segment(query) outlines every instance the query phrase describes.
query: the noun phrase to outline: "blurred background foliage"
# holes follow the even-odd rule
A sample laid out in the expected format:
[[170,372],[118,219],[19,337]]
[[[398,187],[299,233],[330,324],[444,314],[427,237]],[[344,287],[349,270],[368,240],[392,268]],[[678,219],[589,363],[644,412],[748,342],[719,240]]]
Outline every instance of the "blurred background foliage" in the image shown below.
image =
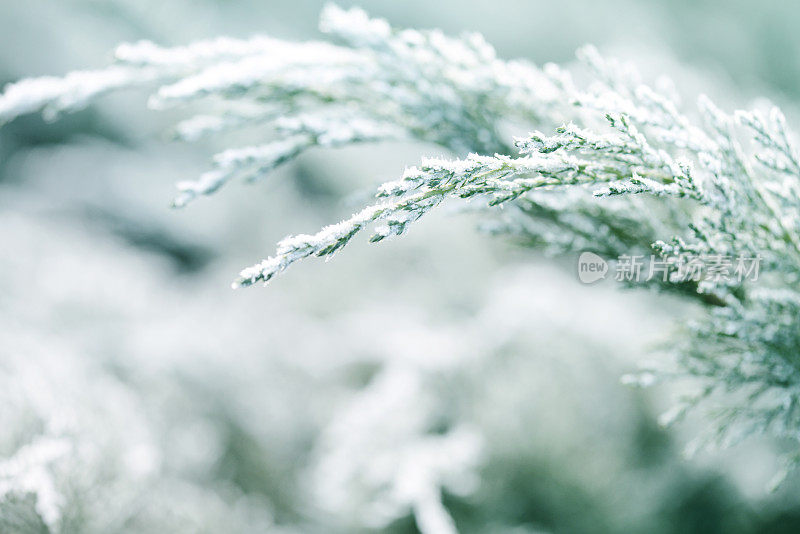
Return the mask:
[[[90,460],[71,452],[58,469],[62,516],[55,523],[61,532],[156,531],[252,531],[267,528],[290,532],[417,531],[408,510],[380,526],[371,525],[361,497],[325,478],[326,455],[338,446],[328,432],[386,369],[407,365],[424,375],[433,405],[412,397],[381,415],[389,427],[406,410],[436,410],[442,425],[468,424],[485,438],[474,490],[465,494],[445,493],[444,501],[462,532],[796,532],[800,527],[797,480],[792,479],[774,495],[764,491],[782,443],[747,443],[729,452],[685,457],[680,453],[702,421],[666,431],[655,423],[673,391],[632,391],[617,381],[670,332],[670,317],[693,312],[681,302],[579,286],[568,262],[557,264],[475,233],[469,217],[433,215],[408,236],[375,250],[360,242],[329,264],[308,262],[265,290],[229,291],[232,275],[267,252],[278,238],[337,220],[353,206],[349,193],[396,176],[432,148],[404,142],[310,154],[259,185],[238,185],[180,212],[167,209],[174,183],[202,173],[215,140],[190,145],[164,142],[178,111],[160,114],[144,111],[145,94],[110,95],[95,106],[48,124],[37,116],[22,117],[0,130],[0,354],[5,384],[0,432],[0,454],[9,458],[35,434],[26,415],[69,405],[78,421],[68,438],[101,452]],[[704,90],[732,106],[763,94],[792,109],[800,93],[800,4],[780,1],[709,0],[556,2],[509,0],[486,3],[372,1],[362,7],[401,26],[481,31],[503,56],[569,63],[576,47],[591,41],[608,54],[632,60],[648,75],[669,74],[692,94]],[[32,0],[0,4],[0,82],[103,65],[116,43],[146,38],[168,45],[221,34],[245,37],[259,32],[295,39],[314,38],[320,2],[97,0]],[[26,496],[6,497],[0,509],[2,532],[37,532],[49,528],[25,516]],[[150,459],[132,471],[125,456],[139,441]],[[52,388],[55,402],[25,386],[33,375],[35,388]],[[370,452],[353,460],[356,471],[369,468]],[[117,523],[102,518],[103,508],[119,509]],[[125,499],[134,485],[149,496]],[[121,396],[108,397],[107,380]],[[367,426],[353,432],[382,432]]]

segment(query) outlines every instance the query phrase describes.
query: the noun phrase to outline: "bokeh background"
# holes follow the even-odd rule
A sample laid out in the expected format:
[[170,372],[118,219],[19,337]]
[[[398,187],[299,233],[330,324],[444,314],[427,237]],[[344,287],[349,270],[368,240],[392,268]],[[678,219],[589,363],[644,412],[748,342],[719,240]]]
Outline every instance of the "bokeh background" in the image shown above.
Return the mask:
[[[331,262],[304,262],[267,288],[233,291],[228,287],[238,270],[270,253],[278,238],[340,220],[373,187],[438,149],[409,142],[311,153],[256,185],[236,184],[179,212],[168,208],[175,182],[202,174],[218,140],[190,145],[168,141],[168,133],[181,111],[147,112],[145,91],[106,96],[88,109],[46,123],[38,116],[21,117],[0,131],[0,532],[416,532],[414,488],[444,485],[442,499],[460,532],[796,532],[800,527],[800,486],[793,477],[774,494],[766,490],[784,444],[754,439],[728,450],[683,454],[705,425],[701,419],[663,430],[656,421],[679,391],[664,387],[641,392],[618,382],[674,332],[675,318],[697,311],[679,301],[578,284],[571,259],[550,260],[476,232],[469,215],[433,214],[403,237],[376,247],[358,240]],[[725,107],[744,106],[761,94],[783,105],[791,118],[800,93],[800,4],[777,1],[712,0],[555,2],[506,0],[484,3],[373,0],[361,6],[399,26],[480,31],[505,56],[569,63],[577,46],[592,42],[607,54],[634,61],[649,77],[668,73],[688,95],[707,91]],[[105,65],[116,43],[144,39],[172,45],[222,34],[243,37],[261,33],[292,39],[316,38],[316,16],[324,3],[232,0],[33,0],[0,2],[0,82]]]

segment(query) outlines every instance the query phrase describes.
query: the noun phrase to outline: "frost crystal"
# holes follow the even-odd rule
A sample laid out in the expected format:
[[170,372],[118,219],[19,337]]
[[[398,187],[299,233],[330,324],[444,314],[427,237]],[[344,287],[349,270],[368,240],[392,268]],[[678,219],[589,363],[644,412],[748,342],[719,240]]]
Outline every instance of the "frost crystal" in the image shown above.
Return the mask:
[[[577,52],[589,83],[576,83],[568,69],[499,59],[489,44],[473,33],[454,38],[437,31],[398,30],[358,9],[343,10],[331,5],[323,11],[321,28],[334,42],[296,43],[267,38],[210,40],[171,49],[144,42],[118,48],[115,63],[106,69],[22,81],[9,85],[0,97],[0,123],[39,109],[50,114],[81,107],[103,92],[146,83],[159,84],[150,106],[206,104],[220,114],[198,116],[178,125],[177,135],[190,140],[249,123],[267,127],[273,137],[224,151],[213,158],[213,168],[194,182],[180,182],[176,207],[213,192],[233,178],[255,179],[311,148],[408,138],[434,144],[452,156],[426,159],[377,189],[376,200],[349,218],[314,233],[285,237],[273,255],[241,272],[234,287],[268,282],[299,259],[333,254],[374,223],[373,243],[402,233],[441,203],[479,199],[487,230],[554,254],[590,250],[612,257],[640,253],[761,257],[765,274],[756,282],[697,279],[679,283],[659,278],[636,284],[692,298],[706,307],[704,317],[689,326],[673,352],[678,371],[654,371],[626,381],[647,385],[657,376],[685,376],[700,382],[699,394],[668,414],[663,422],[672,422],[690,407],[714,404],[718,423],[716,441],[727,444],[740,435],[763,431],[800,440],[800,328],[800,292],[800,159],[791,133],[780,110],[724,112],[702,95],[695,106],[682,106],[669,84],[649,87],[630,66],[604,58],[591,46]],[[402,484],[384,473],[372,483],[395,483],[392,506],[413,506],[421,527],[430,532],[450,532],[450,524],[437,503],[438,480],[430,471],[410,472]],[[450,442],[444,438],[423,450],[409,449],[410,465],[425,465],[430,456],[451,458]],[[503,131],[518,123],[534,132],[510,140]],[[386,469],[409,460],[392,458]],[[452,455],[468,463],[472,453]]]

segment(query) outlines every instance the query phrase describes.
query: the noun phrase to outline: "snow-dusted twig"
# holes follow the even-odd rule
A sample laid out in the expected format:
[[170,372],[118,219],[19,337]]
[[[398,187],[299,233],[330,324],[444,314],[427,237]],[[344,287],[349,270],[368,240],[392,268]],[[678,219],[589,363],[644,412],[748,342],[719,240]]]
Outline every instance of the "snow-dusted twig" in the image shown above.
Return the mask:
[[[764,275],[755,281],[706,278],[677,283],[671,275],[630,285],[651,286],[689,296],[708,305],[705,316],[687,327],[688,334],[676,347],[681,373],[703,382],[700,396],[719,398],[728,404],[718,414],[720,436],[731,436],[741,428],[800,439],[800,368],[796,356],[800,350],[800,292],[800,161],[793,137],[780,110],[724,112],[702,95],[695,106],[683,107],[673,92],[650,87],[627,65],[603,58],[592,46],[578,52],[589,82],[577,83],[566,68],[498,59],[493,49],[476,33],[454,38],[437,31],[399,30],[358,10],[327,6],[320,27],[334,42],[295,43],[267,38],[213,40],[167,49],[145,42],[119,47],[115,63],[106,69],[23,81],[9,85],[0,97],[0,123],[39,109],[50,114],[81,107],[103,92],[146,83],[159,84],[149,103],[153,109],[196,102],[221,110],[218,115],[203,114],[177,126],[178,135],[190,139],[251,123],[268,126],[274,137],[217,154],[213,169],[194,182],[181,182],[176,207],[217,190],[233,177],[253,179],[315,147],[331,147],[405,137],[432,143],[452,153],[449,157],[427,159],[377,190],[377,202],[317,233],[292,236],[281,241],[274,255],[241,272],[235,287],[269,281],[299,259],[332,255],[375,222],[372,242],[398,235],[444,201],[478,200],[490,230],[530,245],[561,253],[592,249],[612,257],[653,252],[656,256],[759,257]],[[512,141],[504,132],[520,123],[535,131]]]

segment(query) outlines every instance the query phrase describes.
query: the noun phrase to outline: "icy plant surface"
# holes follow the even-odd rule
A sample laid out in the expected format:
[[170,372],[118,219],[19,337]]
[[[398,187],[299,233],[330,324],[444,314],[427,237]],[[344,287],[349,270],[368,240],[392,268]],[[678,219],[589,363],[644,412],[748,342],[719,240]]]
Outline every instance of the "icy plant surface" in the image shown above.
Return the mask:
[[[529,268],[497,273],[469,318],[453,319],[378,302],[362,310],[323,320],[294,313],[286,299],[259,299],[256,307],[242,308],[218,297],[223,288],[185,291],[153,260],[84,228],[71,228],[54,235],[47,223],[35,217],[3,214],[0,218],[18,257],[0,267],[4,301],[13,307],[15,320],[3,327],[2,413],[0,526],[4,532],[350,532],[381,531],[411,515],[423,533],[447,533],[473,523],[477,529],[521,523],[524,519],[492,510],[497,499],[519,498],[520,487],[504,480],[521,469],[534,469],[522,485],[535,501],[539,487],[581,486],[597,509],[572,527],[579,528],[593,517],[613,516],[618,527],[642,521],[605,496],[627,476],[659,485],[653,490],[667,498],[674,470],[640,470],[620,478],[614,455],[637,458],[636,436],[643,430],[629,404],[634,393],[616,386],[606,360],[595,355],[612,341],[601,327],[566,339],[574,310],[555,315],[547,302],[557,294],[581,295],[574,283],[565,282],[544,292],[527,282],[548,274]],[[72,275],[70,285],[55,276],[25,289],[29,271],[46,259]],[[467,503],[489,519],[454,518],[443,498]],[[661,499],[640,499],[636,514],[657,515]],[[612,308],[621,324],[639,312],[617,302]],[[570,467],[550,473],[535,473],[536,466],[556,461]],[[610,308],[597,302],[582,309],[584,318]],[[550,350],[540,357],[533,349],[544,342]],[[593,443],[594,455],[580,455],[587,442]],[[673,452],[670,463],[679,470],[682,460]],[[557,508],[562,498],[542,505]]]
[[[704,314],[687,324],[657,368],[625,381],[646,385],[665,379],[691,377],[700,387],[663,418],[669,424],[691,407],[703,406],[717,423],[711,436],[724,444],[758,432],[798,440],[800,381],[800,293],[796,291],[800,266],[800,162],[783,114],[776,108],[727,113],[702,96],[684,105],[668,82],[648,85],[628,66],[602,58],[592,46],[579,50],[581,65],[575,72],[551,64],[540,68],[524,60],[503,61],[478,34],[452,38],[438,31],[399,30],[358,10],[327,7],[320,23],[331,42],[290,42],[261,36],[246,40],[219,38],[168,49],[146,41],[118,47],[111,67],[10,83],[0,98],[0,123],[39,110],[49,117],[84,106],[103,93],[140,85],[157,87],[148,104],[155,109],[183,106],[204,111],[175,126],[175,136],[188,140],[258,124],[273,134],[248,146],[233,147],[212,157],[212,168],[195,181],[179,183],[174,205],[180,208],[236,179],[255,180],[314,147],[334,147],[408,138],[431,143],[450,151],[451,157],[426,159],[377,189],[375,202],[319,232],[286,237],[273,255],[241,272],[236,287],[268,282],[297,261],[313,256],[330,256],[370,227],[372,242],[399,235],[444,202],[478,205],[488,231],[558,254],[590,250],[611,258],[635,254],[760,259],[761,277],[752,281],[718,278],[678,281],[670,277],[629,284],[670,292],[698,302]],[[410,511],[425,532],[452,532],[455,524],[440,500],[441,492],[468,492],[481,451],[481,438],[469,425],[455,425],[436,435],[420,437],[433,423],[424,418],[436,410],[420,401],[429,369],[404,365],[386,366],[324,432],[319,447],[330,455],[318,461],[325,480],[336,481],[368,504],[342,503],[330,489],[320,503],[335,510],[366,506],[371,524],[384,525]],[[39,465],[52,465],[63,453],[59,432],[48,432],[16,453],[1,472],[21,484],[20,493],[35,492],[37,517],[50,526],[61,520],[56,512],[65,502]],[[387,424],[371,411],[409,405],[410,399],[392,391],[414,396],[420,410],[392,420],[393,428],[349,436],[342,428]],[[380,458],[370,470],[348,467],[340,458]],[[145,476],[153,466],[148,459],[133,470],[120,476]]]

